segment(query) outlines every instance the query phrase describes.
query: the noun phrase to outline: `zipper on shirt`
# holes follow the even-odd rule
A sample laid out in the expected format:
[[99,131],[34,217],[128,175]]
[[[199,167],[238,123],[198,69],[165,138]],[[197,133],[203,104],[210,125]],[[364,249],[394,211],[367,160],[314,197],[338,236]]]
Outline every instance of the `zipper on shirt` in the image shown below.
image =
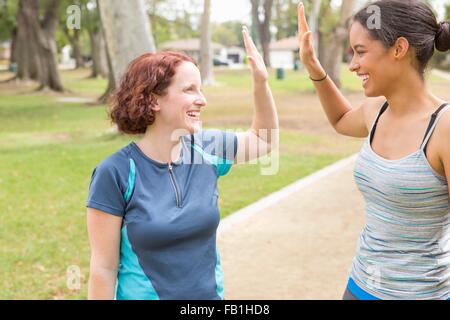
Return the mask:
[[176,180],[173,169],[172,165],[169,162],[168,167],[169,173],[171,182],[175,192],[176,198],[176,203],[177,207],[181,208],[181,193],[177,183]]

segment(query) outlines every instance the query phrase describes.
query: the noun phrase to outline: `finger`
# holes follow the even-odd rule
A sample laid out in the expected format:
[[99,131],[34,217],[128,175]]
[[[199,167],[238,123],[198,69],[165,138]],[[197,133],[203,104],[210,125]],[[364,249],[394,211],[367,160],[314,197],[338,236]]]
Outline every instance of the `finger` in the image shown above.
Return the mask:
[[302,2],[299,2],[298,7],[298,33],[300,37],[301,38],[305,33],[309,31],[309,27],[306,19],[304,6]]
[[256,64],[254,58],[251,56],[247,56],[248,61],[250,65],[254,67],[255,65],[256,67]]
[[244,25],[242,29],[244,41],[244,44],[247,44],[249,48],[251,47],[250,44],[251,38],[249,34],[248,28]]
[[242,31],[243,35],[244,45],[246,49],[247,53],[248,54],[252,54],[251,38],[250,37],[248,33],[248,29],[244,26]]
[[258,51],[256,46],[254,42],[252,37],[249,34],[249,32],[247,26],[244,26],[245,30],[247,35],[248,41],[250,45],[253,50],[253,51],[257,52]]

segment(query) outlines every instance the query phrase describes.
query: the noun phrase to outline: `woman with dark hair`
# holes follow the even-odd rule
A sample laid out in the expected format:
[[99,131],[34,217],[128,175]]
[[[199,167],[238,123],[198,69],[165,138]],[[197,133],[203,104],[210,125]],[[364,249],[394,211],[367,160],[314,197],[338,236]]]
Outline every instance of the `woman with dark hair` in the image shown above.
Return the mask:
[[268,82],[268,73],[261,57],[244,27],[243,34],[253,78],[255,111],[250,131],[236,134],[217,130],[201,130],[200,113],[207,104],[201,88],[200,73],[194,60],[184,54],[175,52],[147,53],[132,61],[113,97],[111,118],[121,132],[132,134],[145,134],[138,143],[131,143],[100,163],[93,172],[87,203],[87,223],[91,249],[90,273],[88,295],[89,299],[202,299],[223,299],[223,277],[219,254],[216,245],[216,232],[219,222],[217,179],[227,173],[233,163],[245,162],[268,153],[277,142],[278,117]]
[[349,68],[361,77],[365,94],[367,98],[360,106],[353,108],[324,71],[313,51],[312,34],[308,28],[302,3],[298,7],[300,57],[309,73],[328,119],[338,133],[349,136],[367,138],[356,160],[354,175],[357,184],[366,202],[365,211],[366,223],[358,242],[357,252],[354,258],[344,299],[450,299],[450,215],[448,182],[450,178],[450,105],[430,92],[424,78],[426,67],[435,50],[446,51],[450,49],[450,21],[438,23],[432,10],[425,4],[417,0],[385,0],[372,3],[354,16],[350,31],[350,43],[355,52]]

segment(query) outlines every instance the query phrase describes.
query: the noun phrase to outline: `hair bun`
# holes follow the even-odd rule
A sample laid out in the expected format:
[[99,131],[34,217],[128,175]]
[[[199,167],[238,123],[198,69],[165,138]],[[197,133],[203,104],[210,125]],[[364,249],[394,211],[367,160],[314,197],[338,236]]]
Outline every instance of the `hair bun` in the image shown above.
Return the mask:
[[440,23],[440,27],[437,32],[436,35],[435,43],[436,49],[442,52],[446,52],[446,51],[450,50],[450,21],[445,21]]

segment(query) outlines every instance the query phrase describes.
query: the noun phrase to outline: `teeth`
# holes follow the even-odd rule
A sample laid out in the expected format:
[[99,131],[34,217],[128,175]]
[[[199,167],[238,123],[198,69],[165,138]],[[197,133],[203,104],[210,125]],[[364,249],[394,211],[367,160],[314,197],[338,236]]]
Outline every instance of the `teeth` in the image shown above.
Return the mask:
[[369,75],[360,75],[361,78],[365,81],[367,81],[369,79]]
[[190,117],[197,118],[199,116],[199,112],[187,112],[187,115]]

